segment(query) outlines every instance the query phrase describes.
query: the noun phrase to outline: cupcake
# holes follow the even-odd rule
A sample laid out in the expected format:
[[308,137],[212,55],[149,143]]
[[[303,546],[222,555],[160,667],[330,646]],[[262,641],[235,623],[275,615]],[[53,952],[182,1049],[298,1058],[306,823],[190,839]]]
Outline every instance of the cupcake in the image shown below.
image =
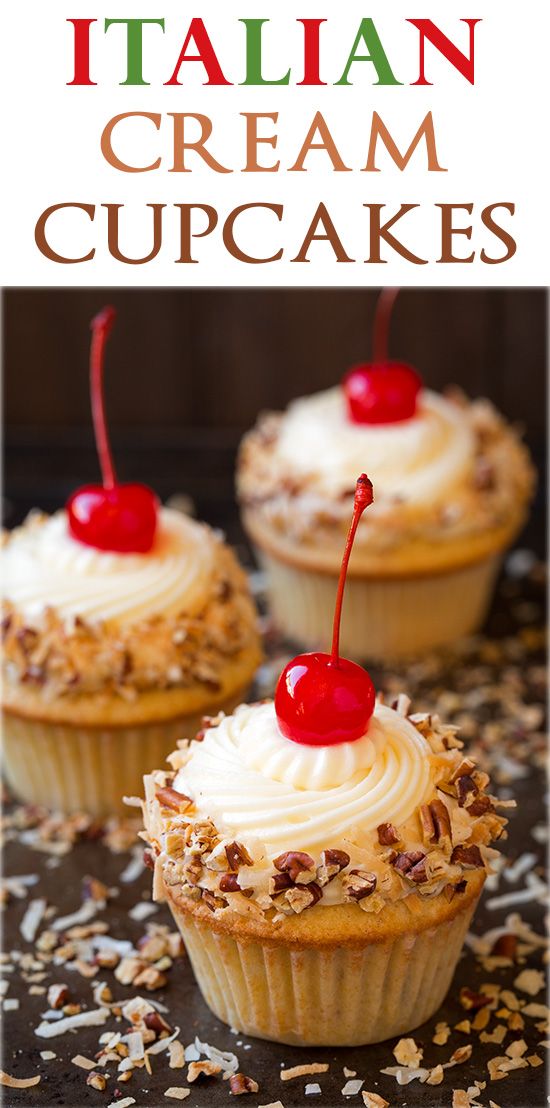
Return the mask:
[[456,730],[430,715],[410,715],[406,696],[389,706],[377,699],[368,672],[338,654],[338,604],[332,654],[306,654],[292,660],[281,674],[274,701],[239,706],[233,715],[213,717],[194,740],[181,742],[170,759],[172,771],[157,771],[145,779],[144,821],[154,872],[154,896],[166,899],[182,935],[202,994],[217,1017],[243,1033],[294,1045],[362,1045],[409,1032],[435,1013],[448,989],[473,912],[495,852],[489,843],[503,836],[506,821],[495,812],[499,802],[486,791],[490,781],[463,752]]
[[158,505],[155,495],[144,485],[118,485],[113,471],[103,414],[101,380],[103,346],[113,315],[108,311],[95,320],[92,359],[94,418],[104,476],[104,486],[89,486],[74,493],[65,509],[50,516],[34,512],[22,526],[5,535],[0,555],[3,584],[3,691],[4,771],[10,788],[25,802],[66,810],[82,809],[101,817],[120,811],[123,793],[139,792],[144,771],[163,761],[181,735],[199,728],[203,714],[234,709],[246,693],[260,658],[256,615],[244,575],[231,551],[211,528]]
[[380,298],[376,321],[374,363],[351,369],[340,386],[293,402],[284,414],[264,414],[241,444],[237,482],[244,526],[266,572],[272,615],[281,632],[309,648],[324,647],[337,581],[340,550],[353,495],[355,474],[367,467],[377,487],[376,504],[360,527],[352,561],[342,631],[343,648],[351,657],[381,659],[410,656],[477,631],[485,619],[502,556],[523,526],[534,483],[530,459],[516,432],[487,400],[468,401],[457,389],[443,396],[423,387],[412,367],[386,360],[385,343],[393,290]]

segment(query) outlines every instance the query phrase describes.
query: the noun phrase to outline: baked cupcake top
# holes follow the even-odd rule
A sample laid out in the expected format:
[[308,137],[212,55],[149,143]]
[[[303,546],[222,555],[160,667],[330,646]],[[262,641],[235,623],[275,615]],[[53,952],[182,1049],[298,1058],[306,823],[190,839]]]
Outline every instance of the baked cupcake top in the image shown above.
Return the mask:
[[356,741],[329,746],[303,746],[282,736],[273,701],[241,707],[232,715],[209,720],[195,740],[181,743],[170,759],[172,772],[157,772],[146,779],[145,828],[162,881],[193,900],[202,899],[213,912],[260,913],[275,922],[312,907],[357,902],[364,911],[379,913],[385,904],[410,896],[423,898],[443,893],[450,899],[463,892],[468,869],[488,869],[494,852],[488,844],[502,836],[506,821],[495,812],[501,802],[485,792],[490,781],[462,752],[456,730],[427,715],[409,715],[409,700],[403,696],[392,708],[378,701],[364,736]]
[[469,401],[456,390],[444,396],[425,389],[420,392],[414,416],[397,422],[361,423],[350,420],[343,386],[293,401],[285,413],[265,413],[241,444],[238,472],[238,489],[248,523],[255,520],[272,535],[275,542],[297,542],[310,547],[339,548],[349,512],[357,471],[367,468],[376,487],[376,503],[359,528],[354,559],[356,566],[372,558],[399,556],[401,548],[419,543],[433,560],[449,544],[469,543],[490,530],[515,529],[522,520],[533,485],[533,469],[516,431],[508,425],[487,400]]
[[152,548],[143,554],[100,550],[71,536],[65,510],[50,516],[33,512],[22,526],[4,535],[0,558],[3,587],[4,668],[7,681],[41,687],[45,695],[73,697],[102,691],[115,692],[126,698],[148,688],[184,687],[199,680],[215,688],[225,659],[256,640],[256,619],[245,578],[230,550],[209,527],[170,509],[160,509]]

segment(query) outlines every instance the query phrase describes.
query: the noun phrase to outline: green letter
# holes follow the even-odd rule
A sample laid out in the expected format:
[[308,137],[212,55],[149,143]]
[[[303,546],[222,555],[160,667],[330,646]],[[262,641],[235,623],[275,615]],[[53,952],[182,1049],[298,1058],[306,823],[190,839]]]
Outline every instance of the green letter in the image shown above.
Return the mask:
[[260,19],[244,18],[239,20],[245,24],[247,34],[246,39],[246,78],[241,85],[289,85],[291,69],[289,69],[285,76],[277,80],[265,80],[262,75],[262,25],[270,20],[266,19]]
[[[335,84],[342,85],[349,85],[348,75],[352,65],[355,61],[371,61],[375,67],[378,77],[377,85],[402,85],[394,76],[373,21],[371,18],[364,18],[361,23],[350,55],[341,78]],[[360,55],[356,53],[362,39],[370,52],[366,55]]]
[[112,24],[125,24],[127,28],[127,79],[119,84],[124,85],[146,85],[150,84],[143,79],[142,68],[142,51],[143,25],[148,24],[158,24],[164,32],[165,27],[163,18],[149,19],[134,18],[118,19],[109,19],[105,18],[105,33]]

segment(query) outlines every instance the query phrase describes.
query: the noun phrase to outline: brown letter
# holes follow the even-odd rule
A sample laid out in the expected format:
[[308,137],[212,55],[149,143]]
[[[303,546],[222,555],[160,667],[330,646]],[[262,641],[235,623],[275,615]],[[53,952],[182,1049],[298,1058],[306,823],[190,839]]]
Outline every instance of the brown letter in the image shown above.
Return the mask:
[[250,203],[238,207],[232,211],[225,222],[223,232],[223,241],[229,253],[238,260],[250,264],[263,264],[280,260],[283,254],[282,248],[275,254],[268,258],[257,258],[244,253],[237,245],[234,238],[234,226],[237,218],[241,213],[254,208],[264,208],[273,211],[280,222],[283,216],[283,205],[264,203]]
[[[305,159],[310,150],[326,150],[332,162],[334,171],[351,172],[351,169],[344,164],[323,115],[318,111],[314,117],[297,159],[293,166],[290,166],[288,172],[303,172]],[[313,142],[313,137],[317,131],[321,138],[322,142]]]
[[441,240],[442,246],[441,257],[437,259],[438,263],[472,263],[475,258],[475,251],[465,258],[456,257],[453,253],[453,235],[465,235],[469,241],[472,235],[472,227],[459,228],[453,227],[453,212],[457,209],[465,210],[470,216],[473,211],[473,202],[463,204],[440,204],[436,206],[441,208],[442,216]]
[[[307,255],[310,246],[313,241],[329,241],[333,249],[337,262],[351,262],[355,261],[348,256],[337,233],[333,223],[324,204],[320,203],[315,213],[299,252],[297,256],[290,261],[295,262],[309,262]],[[321,224],[324,229],[325,234],[317,234],[317,228]]]
[[501,207],[507,210],[511,216],[515,216],[515,204],[508,202],[499,202],[491,205],[483,209],[481,215],[482,223],[507,247],[507,252],[503,257],[497,258],[493,258],[488,256],[484,248],[481,250],[480,257],[482,262],[489,264],[499,264],[512,258],[515,254],[517,250],[517,244],[511,235],[492,219],[492,214],[495,209]]
[[258,162],[258,145],[262,143],[270,145],[275,150],[278,140],[277,135],[266,137],[259,137],[257,131],[258,119],[271,119],[275,124],[278,119],[278,113],[268,113],[244,112],[240,114],[246,119],[246,165],[243,172],[277,172],[280,166],[280,161],[269,167],[261,166]]
[[399,255],[414,264],[422,265],[427,264],[427,260],[419,257],[407,249],[389,230],[401,217],[420,205],[416,204],[402,204],[399,211],[385,223],[381,225],[381,214],[385,204],[367,204],[363,206],[368,208],[370,213],[370,254],[367,263],[386,263],[386,259],[381,259],[380,248],[380,242],[383,238]]
[[[168,113],[174,119],[174,165],[168,172],[192,172],[185,164],[185,150],[194,150],[214,172],[226,174],[233,171],[225,167],[215,159],[205,147],[205,144],[208,140],[212,132],[212,122],[208,116],[197,113]],[[186,141],[185,136],[185,119],[194,119],[200,124],[201,130],[199,138],[192,142]]]
[[123,204],[101,204],[108,211],[108,248],[111,255],[115,260],[132,265],[144,264],[154,259],[159,252],[162,242],[162,210],[167,206],[164,204],[150,203],[145,206],[153,210],[153,245],[149,254],[143,258],[131,259],[122,254],[119,247],[119,211]]
[[144,167],[133,167],[120,160],[112,148],[112,135],[115,127],[122,119],[138,117],[152,120],[158,132],[161,125],[161,115],[156,113],[140,112],[127,112],[114,117],[106,124],[101,137],[101,151],[107,162],[114,168],[123,172],[146,172],[159,168],[162,162],[160,157],[153,163]]
[[[204,237],[210,234],[216,227],[218,220],[216,209],[209,205],[193,204],[178,204],[174,205],[180,209],[180,240],[181,248],[180,257],[177,259],[178,263],[185,263],[198,264],[198,260],[191,257],[191,239]],[[191,233],[191,214],[194,209],[204,212],[208,220],[206,228],[202,231]]]
[[40,215],[35,228],[35,242],[41,253],[50,260],[63,264],[75,264],[92,260],[95,254],[95,247],[86,255],[79,258],[67,258],[54,251],[46,239],[46,225],[50,216],[55,212],[67,208],[77,208],[83,210],[93,223],[95,215],[95,205],[91,205],[74,202],[68,202],[50,206]]
[[434,127],[432,114],[430,110],[420,125],[405,154],[401,154],[385,124],[377,112],[373,112],[370,140],[367,161],[364,172],[380,172],[375,163],[377,141],[380,137],[390,156],[398,168],[403,171],[406,167],[421,139],[425,137],[428,160],[428,172],[447,172],[438,162]]

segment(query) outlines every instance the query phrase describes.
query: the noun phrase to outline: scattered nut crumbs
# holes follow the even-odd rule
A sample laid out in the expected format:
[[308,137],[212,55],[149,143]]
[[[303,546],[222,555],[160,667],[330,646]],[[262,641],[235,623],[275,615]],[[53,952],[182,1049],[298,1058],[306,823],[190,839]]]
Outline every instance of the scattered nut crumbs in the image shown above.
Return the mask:
[[399,1065],[401,1065],[414,1068],[418,1066],[422,1060],[423,1054],[422,1048],[418,1047],[413,1038],[401,1038],[393,1049],[394,1056]]

